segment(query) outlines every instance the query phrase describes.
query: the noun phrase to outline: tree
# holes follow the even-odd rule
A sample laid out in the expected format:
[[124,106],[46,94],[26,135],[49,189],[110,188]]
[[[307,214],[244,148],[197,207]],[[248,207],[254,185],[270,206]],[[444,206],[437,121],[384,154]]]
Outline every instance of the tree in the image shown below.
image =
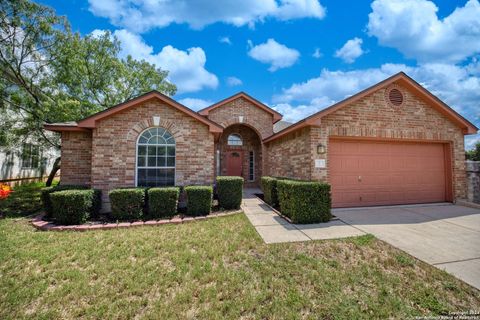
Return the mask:
[[465,155],[467,160],[478,161],[480,161],[480,141],[476,143],[474,149],[466,151]]
[[75,121],[149,91],[156,90],[171,96],[176,92],[176,86],[167,81],[168,71],[163,70],[145,61],[138,61],[129,56],[123,59],[119,58],[120,42],[107,31],[103,34],[82,36],[78,33],[72,33],[68,21],[63,17],[57,16],[51,8],[25,0],[0,0],[0,112],[5,115],[0,133],[0,142],[3,146],[14,147],[27,139],[46,145],[60,148],[58,135],[50,134],[43,129],[44,123]]

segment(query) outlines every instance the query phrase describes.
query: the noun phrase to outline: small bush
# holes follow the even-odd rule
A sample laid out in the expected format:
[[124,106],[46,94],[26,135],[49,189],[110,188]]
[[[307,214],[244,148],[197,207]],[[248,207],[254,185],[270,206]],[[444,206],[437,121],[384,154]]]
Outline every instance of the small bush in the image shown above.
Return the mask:
[[111,204],[111,214],[113,219],[120,220],[137,220],[143,218],[143,211],[145,207],[145,193],[146,193],[144,188],[124,188],[122,189],[114,189],[109,192],[109,196]]
[[261,179],[261,188],[264,195],[264,199],[266,203],[267,203],[273,207],[277,207],[278,206],[277,185],[277,179],[273,177],[265,176],[264,175]]
[[277,183],[278,196],[280,207],[280,212],[291,219],[293,223],[309,223],[326,222],[331,219],[331,206],[330,185],[325,183],[310,181],[279,180]]
[[68,190],[82,190],[87,189],[90,187],[83,185],[55,185],[57,186],[46,187],[41,189],[41,199],[43,207],[45,212],[45,216],[48,218],[53,216],[53,211],[52,204],[50,200],[50,194],[54,192]]
[[68,225],[84,223],[89,217],[92,210],[94,198],[94,190],[88,189],[90,190],[67,190],[54,192],[49,195],[53,211],[52,212],[53,217],[57,223]]
[[187,199],[187,214],[193,216],[198,216],[207,215],[211,212],[213,189],[209,186],[189,186],[185,188]]
[[179,198],[180,190],[178,187],[167,187],[165,188],[154,188],[148,189],[147,193],[148,197],[148,214],[149,218],[154,218],[171,217],[175,215],[177,211],[178,202]]
[[223,176],[221,177],[217,177],[216,182],[217,191],[219,206],[224,209],[230,210],[231,209],[239,209],[241,204],[243,193],[243,186],[244,180],[242,177],[230,176]]

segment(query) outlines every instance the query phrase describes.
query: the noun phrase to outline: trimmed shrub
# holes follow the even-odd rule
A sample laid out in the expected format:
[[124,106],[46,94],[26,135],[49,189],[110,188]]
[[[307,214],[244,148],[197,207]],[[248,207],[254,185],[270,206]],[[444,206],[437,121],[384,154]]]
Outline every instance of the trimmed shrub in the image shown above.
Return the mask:
[[243,193],[243,186],[244,180],[242,177],[232,176],[222,176],[216,178],[216,184],[219,206],[220,207],[227,210],[234,209],[239,209],[241,204]]
[[186,186],[185,190],[187,197],[187,214],[191,216],[198,216],[207,215],[211,212],[213,189],[209,186]]
[[80,224],[84,223],[89,217],[93,206],[94,190],[91,189],[87,190],[68,190],[52,192],[49,196],[53,210],[52,213],[56,223],[65,225]]
[[278,179],[273,177],[265,176],[264,175],[261,179],[261,188],[264,195],[264,201],[273,207],[277,207],[278,205],[277,187],[277,183]]
[[57,186],[46,187],[41,189],[41,195],[40,195],[42,203],[45,213],[46,217],[52,217],[53,211],[52,204],[50,198],[50,194],[54,192],[68,190],[80,190],[89,189],[89,187],[88,186],[80,185],[55,185]]
[[137,220],[143,218],[143,211],[145,207],[145,188],[123,188],[121,189],[114,189],[109,192],[109,196],[111,204],[111,214],[113,219],[120,220]]
[[179,187],[167,187],[163,188],[152,188],[148,189],[147,193],[148,201],[148,218],[156,218],[171,217],[175,215],[177,211],[178,202],[180,191]]
[[293,223],[307,223],[328,222],[331,218],[331,206],[330,185],[325,183],[310,181],[279,180],[277,183],[278,197],[280,205],[280,212],[291,219]]

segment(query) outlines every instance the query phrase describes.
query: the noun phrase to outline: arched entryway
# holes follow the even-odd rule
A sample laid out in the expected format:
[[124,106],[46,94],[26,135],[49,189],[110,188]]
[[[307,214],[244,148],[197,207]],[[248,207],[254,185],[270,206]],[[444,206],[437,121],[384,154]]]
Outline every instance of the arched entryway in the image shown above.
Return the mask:
[[245,186],[250,187],[258,187],[262,173],[262,143],[259,135],[256,130],[249,126],[244,124],[234,124],[225,128],[216,147],[216,151],[217,161],[216,165],[217,169],[217,175],[224,175],[242,176],[245,182]]

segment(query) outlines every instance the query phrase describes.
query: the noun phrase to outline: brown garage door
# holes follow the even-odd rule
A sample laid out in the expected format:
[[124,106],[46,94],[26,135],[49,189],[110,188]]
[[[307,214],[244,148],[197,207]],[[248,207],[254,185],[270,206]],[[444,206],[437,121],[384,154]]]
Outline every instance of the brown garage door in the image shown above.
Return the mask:
[[332,139],[329,145],[329,175],[332,188],[332,203],[334,207],[342,207],[439,202],[447,201],[446,184],[446,170],[444,144],[436,143],[412,143],[340,140]]

